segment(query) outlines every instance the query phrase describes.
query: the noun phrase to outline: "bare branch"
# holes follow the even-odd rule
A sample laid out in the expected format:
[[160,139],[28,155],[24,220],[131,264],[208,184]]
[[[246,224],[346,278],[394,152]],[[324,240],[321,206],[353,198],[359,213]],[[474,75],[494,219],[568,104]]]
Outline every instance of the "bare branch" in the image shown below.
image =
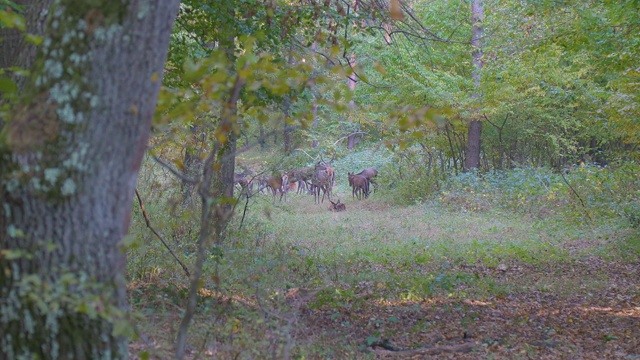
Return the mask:
[[336,141],[334,142],[333,146],[337,145],[339,142],[351,136],[359,134],[368,134],[368,132],[358,131],[354,132],[353,132],[340,138]]
[[310,155],[305,151],[302,149],[299,148],[294,150],[300,151],[307,155],[310,159],[315,162],[315,161],[317,157],[315,158]]
[[152,155],[152,158],[158,163],[168,170],[177,177],[181,180],[187,183],[193,184],[197,184],[199,180],[192,178],[188,177],[181,172],[173,168],[166,162],[154,155]]
[[175,254],[164,240],[162,236],[152,227],[148,213],[147,213],[140,195],[138,189],[136,189],[135,192],[137,198],[144,218],[147,226],[151,231],[162,243],[173,257],[184,270],[187,277],[189,277],[190,273],[187,267],[180,260]]

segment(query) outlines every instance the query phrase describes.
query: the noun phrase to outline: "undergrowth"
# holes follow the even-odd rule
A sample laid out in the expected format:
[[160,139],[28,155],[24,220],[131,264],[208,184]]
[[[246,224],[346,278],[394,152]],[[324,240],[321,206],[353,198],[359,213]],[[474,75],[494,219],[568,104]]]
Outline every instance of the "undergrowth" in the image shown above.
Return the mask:
[[[598,291],[606,282],[598,277],[576,289],[560,270],[594,256],[636,262],[640,256],[635,208],[639,197],[638,166],[631,164],[614,169],[584,166],[562,175],[543,169],[523,169],[485,174],[470,173],[448,178],[435,176],[420,186],[435,186],[419,196],[405,192],[417,181],[406,175],[390,180],[388,157],[382,153],[372,153],[368,161],[359,162],[349,157],[335,162],[339,177],[334,197],[346,204],[347,212],[328,212],[328,204],[314,204],[312,196],[290,195],[287,203],[276,202],[267,194],[251,197],[244,222],[236,215],[230,224],[226,242],[210,253],[205,264],[199,312],[189,340],[195,351],[229,357],[316,357],[323,352],[335,357],[354,357],[359,344],[340,343],[341,348],[318,347],[315,341],[326,341],[326,334],[303,334],[298,315],[306,309],[334,314],[337,320],[372,300],[420,302],[435,296],[454,298],[505,296],[530,289],[546,291]],[[129,256],[130,297],[134,308],[147,315],[138,323],[141,330],[161,339],[164,347],[154,350],[169,352],[186,297],[187,277],[159,241],[149,233],[136,207]],[[162,196],[149,199],[146,207],[152,221],[179,258],[189,266],[193,266],[195,237],[198,232],[197,209],[181,209],[176,199],[181,194],[166,192]],[[381,188],[367,200],[352,200],[343,172],[355,170],[372,163],[381,168]],[[506,281],[514,273],[544,275],[522,276],[520,282]]]

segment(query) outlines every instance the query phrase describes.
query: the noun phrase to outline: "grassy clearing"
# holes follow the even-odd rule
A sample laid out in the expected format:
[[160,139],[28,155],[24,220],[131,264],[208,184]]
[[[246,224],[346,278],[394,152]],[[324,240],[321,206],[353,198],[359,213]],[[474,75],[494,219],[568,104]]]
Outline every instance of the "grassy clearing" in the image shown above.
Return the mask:
[[[625,280],[625,273],[637,277],[640,245],[637,232],[622,220],[609,219],[589,224],[563,221],[559,216],[540,217],[496,208],[480,211],[468,211],[433,202],[407,206],[393,205],[381,192],[364,201],[351,200],[351,194],[339,188],[335,196],[347,204],[347,212],[335,213],[327,211],[328,204],[317,205],[310,196],[290,195],[286,203],[274,203],[269,195],[253,197],[241,231],[238,216],[230,228],[229,241],[223,248],[212,252],[206,264],[199,315],[191,333],[192,355],[215,358],[362,358],[385,357],[378,352],[366,352],[383,338],[410,349],[424,344],[453,346],[462,332],[475,342],[474,351],[458,355],[484,359],[489,354],[516,351],[536,357],[555,352],[585,354],[597,345],[571,343],[572,325],[565,329],[557,347],[537,347],[504,331],[540,332],[527,319],[537,316],[546,301],[555,306],[566,302],[593,303],[632,313],[617,324],[626,326],[626,320],[639,318],[640,289],[634,281]],[[154,340],[150,353],[158,358],[169,357],[186,295],[186,278],[157,242],[144,234],[145,239],[130,254],[132,304],[144,316],[137,325]],[[188,240],[195,223],[185,216],[166,230],[175,235],[172,244],[188,263],[194,259]],[[639,330],[621,329],[593,337],[616,336],[619,350],[631,355],[631,336],[639,335]],[[501,317],[521,326],[516,330],[510,330],[511,323],[489,320],[494,309],[501,309]],[[534,336],[549,338],[544,331],[558,335],[561,325],[546,324],[543,333]],[[626,300],[626,308],[617,301],[609,301],[606,293]],[[149,352],[149,345],[135,344]]]

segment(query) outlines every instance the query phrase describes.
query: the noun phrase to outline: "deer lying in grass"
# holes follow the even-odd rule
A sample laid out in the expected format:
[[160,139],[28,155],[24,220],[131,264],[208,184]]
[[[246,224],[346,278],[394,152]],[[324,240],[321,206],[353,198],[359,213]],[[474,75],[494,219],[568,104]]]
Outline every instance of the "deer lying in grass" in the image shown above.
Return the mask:
[[356,198],[359,200],[363,198],[367,198],[369,194],[369,181],[365,176],[349,173],[348,174],[349,185],[352,187],[352,197]]
[[286,194],[289,190],[290,185],[288,175],[284,173],[280,178],[276,177],[270,177],[267,181],[267,186],[273,194],[274,204],[275,202],[276,196],[279,192],[280,196],[279,201],[282,202],[283,196],[286,203]]
[[[375,168],[376,167],[370,167],[365,169],[356,175],[359,175],[365,177],[370,183],[374,185],[374,193],[378,185],[373,179],[377,176],[378,172]],[[367,198],[369,194],[367,192]]]
[[330,201],[332,205],[329,207],[329,211],[337,212],[346,211],[346,206],[344,203],[340,203],[340,200],[337,200],[337,202],[332,202],[334,201],[328,200]]

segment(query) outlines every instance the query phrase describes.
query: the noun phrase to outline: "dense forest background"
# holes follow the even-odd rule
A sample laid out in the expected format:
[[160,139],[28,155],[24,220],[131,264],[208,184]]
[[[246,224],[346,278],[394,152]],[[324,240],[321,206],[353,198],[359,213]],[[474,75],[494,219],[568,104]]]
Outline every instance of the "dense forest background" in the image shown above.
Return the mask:
[[[146,0],[117,2],[54,0],[42,3],[0,0],[0,93],[2,215],[0,296],[0,352],[0,356],[31,358],[346,358],[635,358],[640,356],[640,235],[640,113],[640,5],[639,1],[339,0],[188,0],[167,2],[157,8]],[[378,169],[370,190],[360,198],[353,194],[349,175],[371,167]],[[324,182],[324,174],[336,174],[317,198],[298,188]]]

